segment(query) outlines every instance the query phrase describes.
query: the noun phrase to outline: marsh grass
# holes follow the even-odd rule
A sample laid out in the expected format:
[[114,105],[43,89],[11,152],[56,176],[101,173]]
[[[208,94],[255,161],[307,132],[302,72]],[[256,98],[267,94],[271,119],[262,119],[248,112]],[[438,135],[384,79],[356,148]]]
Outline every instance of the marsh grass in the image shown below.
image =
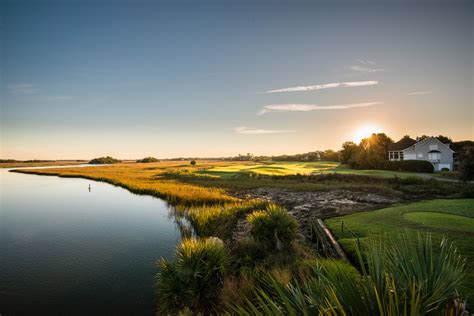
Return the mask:
[[358,250],[358,256],[362,270],[360,274],[351,266],[341,261],[325,260],[318,260],[309,277],[301,281],[282,282],[270,274],[262,275],[262,285],[254,289],[251,295],[246,298],[245,303],[239,305],[229,304],[229,313],[243,315],[396,315],[424,315],[428,314],[439,315],[457,315],[463,311],[464,305],[457,295],[457,291],[464,277],[464,258],[459,255],[455,246],[446,239],[435,245],[429,235],[424,236],[420,235],[414,236],[407,233],[395,236],[392,244],[388,244],[379,239],[370,239],[365,250]]

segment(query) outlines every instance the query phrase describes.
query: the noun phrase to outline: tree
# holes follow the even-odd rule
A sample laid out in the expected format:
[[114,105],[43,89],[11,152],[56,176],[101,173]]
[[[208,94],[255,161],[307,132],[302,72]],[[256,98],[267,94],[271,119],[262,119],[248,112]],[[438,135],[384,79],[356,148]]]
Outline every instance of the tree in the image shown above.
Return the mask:
[[327,161],[340,161],[340,157],[339,152],[335,152],[334,150],[329,149],[324,151],[323,159]]
[[373,133],[370,137],[362,139],[359,146],[360,148],[355,157],[356,163],[359,167],[374,169],[376,169],[382,162],[387,160],[388,146],[394,141],[384,133]]
[[192,165],[196,165],[196,161],[195,160],[191,160],[190,163]]
[[344,143],[343,142],[342,149],[340,152],[340,157],[342,165],[343,164],[347,164],[352,160],[355,158],[355,154],[356,154],[359,148],[358,145],[351,141],[348,141]]
[[464,149],[463,158],[459,168],[460,174],[460,180],[464,182],[470,181],[474,181],[474,146],[469,146]]

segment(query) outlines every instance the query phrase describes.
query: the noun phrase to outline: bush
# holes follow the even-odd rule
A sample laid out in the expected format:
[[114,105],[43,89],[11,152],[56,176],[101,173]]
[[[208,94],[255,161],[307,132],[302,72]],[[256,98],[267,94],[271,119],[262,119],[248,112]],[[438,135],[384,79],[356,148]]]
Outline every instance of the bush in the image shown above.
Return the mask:
[[459,167],[460,176],[460,180],[464,182],[473,181],[474,179],[474,146],[468,146],[464,151],[463,155],[463,159]]
[[266,246],[266,248],[280,250],[285,246],[286,246],[296,237],[297,227],[297,221],[284,209],[274,205],[269,205],[265,211],[256,211],[248,215],[247,219],[251,226],[251,233],[256,240]]
[[442,168],[441,171],[444,172],[448,172],[451,170],[448,168]]
[[377,163],[376,169],[386,170],[393,171],[405,171],[411,172],[434,173],[434,166],[430,162],[422,160],[402,160],[400,161],[385,161]]
[[191,160],[190,163],[192,165],[196,165],[196,161],[195,160]]
[[95,158],[90,161],[89,160],[89,164],[109,164],[120,163],[121,161],[112,157],[108,156],[105,157]]
[[223,243],[220,239],[214,237],[203,239],[189,239],[183,240],[177,248],[175,262],[170,262],[165,259],[161,259],[159,263],[160,271],[157,276],[158,300],[158,307],[163,314],[177,314],[187,307],[196,314],[200,312],[207,315],[211,311],[218,305],[218,299],[223,283],[229,259],[228,253]]
[[135,161],[138,163],[152,163],[159,162],[161,161],[154,157],[148,157]]
[[394,238],[391,243],[385,244],[380,240],[368,240],[365,256],[358,250],[359,263],[361,267],[361,274],[347,264],[340,261],[322,260],[313,267],[310,276],[301,281],[282,282],[270,274],[263,275],[259,283],[264,285],[255,288],[244,304],[230,303],[229,313],[241,315],[254,315],[257,310],[259,315],[406,315],[464,315],[464,304],[456,292],[465,277],[465,261],[459,254],[454,246],[445,239],[434,245],[430,235],[416,237],[406,234]]

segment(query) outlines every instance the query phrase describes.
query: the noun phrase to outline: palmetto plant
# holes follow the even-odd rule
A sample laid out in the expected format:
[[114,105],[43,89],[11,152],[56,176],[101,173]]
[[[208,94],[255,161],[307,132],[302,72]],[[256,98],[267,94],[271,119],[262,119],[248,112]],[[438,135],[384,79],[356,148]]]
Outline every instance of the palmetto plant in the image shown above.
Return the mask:
[[158,308],[163,313],[176,314],[187,307],[194,312],[200,312],[207,313],[213,309],[218,303],[218,298],[225,274],[228,262],[228,254],[222,241],[217,238],[207,238],[205,239],[189,239],[183,240],[176,250],[176,257],[174,261],[170,262],[164,259],[159,262],[160,271],[157,276],[157,286],[159,294],[158,299]]
[[255,289],[252,297],[248,297],[243,305],[229,307],[229,313],[243,315],[391,315],[458,315],[462,308],[456,290],[461,283],[464,273],[464,260],[457,252],[456,248],[444,238],[436,247],[429,234],[424,237],[420,235],[414,237],[404,233],[392,239],[392,243],[388,245],[376,240],[369,240],[363,256],[361,250],[358,251],[361,270],[360,274],[349,265],[343,262],[322,260],[313,268],[312,275],[307,279],[301,282],[294,281],[283,284],[270,275],[263,276],[263,286]]
[[284,246],[289,244],[296,236],[297,224],[296,220],[284,209],[273,204],[271,204],[264,210],[254,212],[248,215],[247,219],[250,224],[253,237],[259,242],[263,244],[268,248],[272,249],[281,250]]

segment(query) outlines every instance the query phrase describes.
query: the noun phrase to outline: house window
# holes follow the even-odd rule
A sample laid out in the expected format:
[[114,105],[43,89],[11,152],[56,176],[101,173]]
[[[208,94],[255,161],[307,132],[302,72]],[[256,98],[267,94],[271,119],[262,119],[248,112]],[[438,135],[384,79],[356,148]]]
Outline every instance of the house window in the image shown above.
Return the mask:
[[418,158],[423,158],[423,153],[418,153]]
[[428,159],[431,160],[440,160],[441,158],[441,153],[429,153],[428,155]]
[[399,159],[399,153],[398,152],[394,152],[394,159],[397,160]]
[[400,160],[403,160],[404,159],[403,152],[400,152],[399,154]]
[[436,144],[432,145],[429,145],[429,149],[430,151],[433,150],[438,150],[438,145]]

